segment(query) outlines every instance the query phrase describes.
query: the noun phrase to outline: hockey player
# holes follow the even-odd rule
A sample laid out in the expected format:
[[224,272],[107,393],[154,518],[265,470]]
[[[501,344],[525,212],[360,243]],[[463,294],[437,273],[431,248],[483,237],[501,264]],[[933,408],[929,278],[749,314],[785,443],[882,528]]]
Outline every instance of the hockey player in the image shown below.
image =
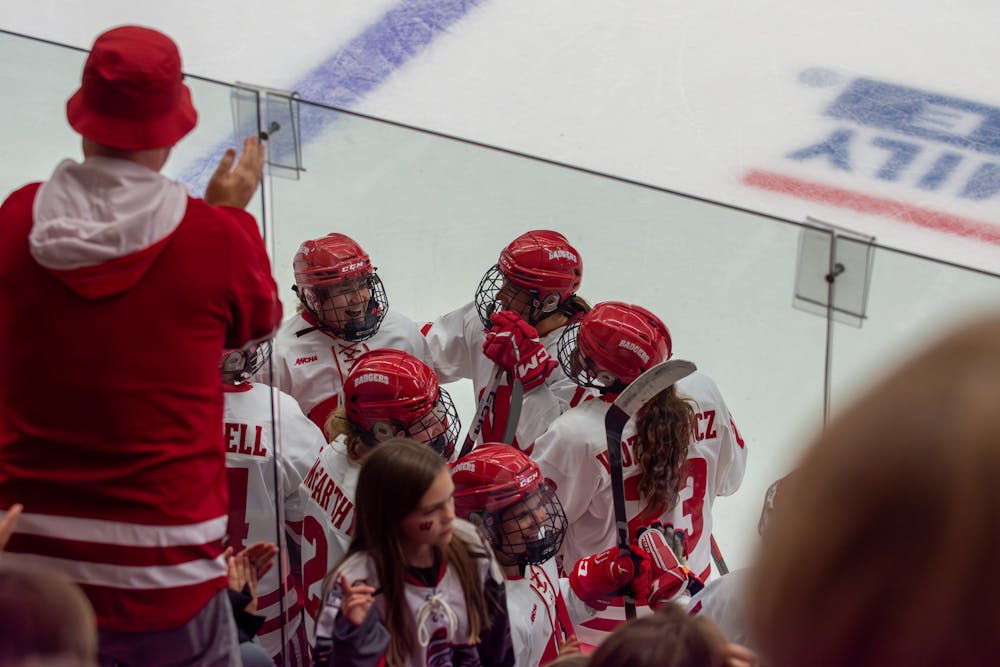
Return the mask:
[[576,295],[582,280],[582,260],[576,249],[558,231],[536,230],[519,235],[501,252],[498,263],[486,271],[477,289],[474,301],[437,319],[424,328],[434,367],[442,383],[465,378],[471,379],[478,402],[490,387],[497,369],[505,371],[482,427],[482,442],[501,442],[510,412],[512,383],[516,379],[521,382],[525,396],[513,444],[526,449],[554,418],[589,392],[568,380],[559,369],[556,360],[556,342],[569,319],[589,308],[585,301]]
[[[560,339],[558,354],[563,371],[577,383],[598,389],[600,396],[564,413],[535,443],[534,456],[545,476],[553,482],[566,511],[569,526],[563,549],[564,563],[571,563],[588,554],[598,552],[616,543],[611,484],[604,419],[609,403],[642,372],[671,357],[671,336],[662,321],[644,308],[618,302],[604,302],[568,327]],[[637,540],[641,528],[660,522],[684,533],[689,567],[702,581],[710,575],[711,507],[716,496],[734,494],[742,481],[747,453],[717,386],[707,375],[697,372],[654,397],[623,429],[621,443],[624,487],[630,539]],[[586,626],[609,629],[615,620],[624,619],[621,606]],[[601,638],[581,630],[580,639],[594,644]]]
[[307,611],[310,619],[315,618],[321,604],[320,590],[323,578],[346,554],[355,524],[355,491],[362,458],[381,442],[401,435],[428,445],[445,459],[451,455],[460,431],[460,423],[449,393],[440,387],[431,369],[418,359],[402,351],[382,349],[368,352],[359,359],[345,382],[345,403],[328,419],[327,432],[330,444],[324,447],[299,488],[304,515],[303,532],[303,583],[307,593]]
[[561,644],[575,636],[574,625],[593,617],[597,610],[604,609],[618,590],[632,582],[635,571],[632,553],[619,553],[617,546],[581,559],[572,569],[568,579],[559,577],[555,557],[561,546],[566,529],[566,517],[555,491],[542,477],[538,466],[520,451],[506,444],[485,444],[452,465],[452,479],[455,485],[455,511],[457,516],[478,525],[489,540],[506,579],[508,607],[511,619],[511,632],[518,667],[532,667],[550,662],[558,656]]
[[[271,348],[269,341],[225,353],[220,361],[225,400],[223,425],[226,447],[226,463],[229,492],[228,544],[236,553],[257,542],[276,543],[277,498],[280,492],[283,499],[283,519],[281,524],[295,542],[301,529],[302,517],[298,488],[312,464],[326,443],[323,432],[303,415],[294,399],[283,393],[277,393],[281,451],[275,451],[271,387],[248,380],[266,364]],[[266,618],[258,633],[260,644],[280,666],[283,653],[291,664],[304,665],[309,646],[301,620],[302,608],[291,577],[285,580],[283,605],[280,576],[288,568],[272,567],[257,584],[258,604],[257,614]],[[289,563],[289,553],[281,553],[280,562]],[[298,551],[297,543],[289,546]],[[285,615],[282,623],[282,606]]]
[[368,255],[355,241],[343,234],[332,233],[318,239],[305,241],[297,251],[293,263],[295,287],[303,309],[283,323],[275,339],[274,384],[297,400],[303,412],[322,428],[327,418],[343,400],[343,382],[359,357],[370,349],[391,348],[405,351],[424,361],[430,361],[427,346],[418,326],[406,317],[389,309],[385,289]]
[[455,517],[454,488],[447,463],[426,446],[407,439],[393,439],[375,448],[365,459],[357,484],[358,521],[347,558],[329,573],[324,589],[324,605],[318,620],[313,665],[345,667],[437,667],[444,665],[468,667],[513,667],[514,663],[503,578],[489,547],[471,524]]

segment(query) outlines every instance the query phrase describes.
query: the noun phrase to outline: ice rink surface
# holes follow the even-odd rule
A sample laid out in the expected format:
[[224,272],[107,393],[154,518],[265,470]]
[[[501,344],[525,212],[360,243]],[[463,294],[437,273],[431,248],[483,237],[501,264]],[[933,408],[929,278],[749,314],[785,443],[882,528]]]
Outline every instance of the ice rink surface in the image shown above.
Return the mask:
[[[1000,92],[994,83],[1000,48],[992,29],[1000,18],[1000,6],[976,0],[956,0],[947,6],[922,0],[707,2],[560,0],[538,3],[492,0],[467,1],[295,0],[283,4],[263,2],[5,0],[0,7],[0,28],[82,47],[112,24],[137,23],[159,28],[177,39],[188,73],[302,92],[305,98],[794,220],[812,216],[874,237],[880,245],[1000,273]],[[302,148],[312,171],[293,198],[336,202],[377,186],[400,200],[372,207],[362,239],[376,257],[397,307],[419,320],[460,305],[504,243],[523,229],[552,226],[566,231],[588,262],[583,293],[593,301],[614,298],[650,305],[673,329],[678,355],[693,358],[718,381],[751,448],[751,461],[741,493],[718,504],[718,535],[734,566],[749,563],[763,489],[792,466],[799,446],[821,416],[797,402],[819,391],[801,380],[822,372],[823,323],[791,309],[789,294],[771,295],[765,286],[782,284],[799,241],[796,233],[770,228],[749,234],[738,256],[709,250],[747,232],[745,221],[725,211],[704,221],[701,208],[673,205],[670,222],[659,220],[663,198],[497,157],[481,158],[487,170],[520,196],[487,200],[483,183],[468,183],[468,202],[457,184],[439,223],[413,227],[406,208],[433,198],[450,157],[464,155],[461,147],[441,148],[430,161],[419,138],[401,134],[386,151],[388,161],[415,160],[412,173],[384,176],[328,157],[344,136],[318,135]],[[869,331],[883,327],[899,340],[920,339],[920,325],[981,309],[998,291],[992,278],[930,274],[903,256],[890,256],[875,267],[892,285],[873,289]],[[273,201],[302,218],[302,229],[277,244],[287,254],[301,239],[330,230],[329,211],[298,210],[279,184]],[[856,353],[841,371],[847,383],[863,385],[893,356],[859,338]],[[411,275],[398,269],[423,242],[435,244],[437,260]],[[691,277],[682,284],[656,284],[656,268],[667,263]],[[61,158],[33,137],[29,149],[47,164]],[[751,278],[763,286],[753,298],[730,298]],[[768,373],[748,378],[739,360],[751,360]],[[947,304],[921,309],[911,292],[925,289],[929,302]],[[773,344],[788,337],[807,343],[800,347]],[[848,348],[858,333],[848,329],[841,339]],[[279,252],[275,263],[280,276],[288,266]]]

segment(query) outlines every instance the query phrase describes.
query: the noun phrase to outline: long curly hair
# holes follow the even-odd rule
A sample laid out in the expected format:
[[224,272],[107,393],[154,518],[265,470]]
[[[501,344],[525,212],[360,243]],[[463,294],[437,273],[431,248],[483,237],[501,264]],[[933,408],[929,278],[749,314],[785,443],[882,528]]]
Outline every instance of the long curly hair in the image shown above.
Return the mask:
[[636,416],[637,435],[635,449],[641,470],[639,488],[641,495],[655,505],[662,505],[664,511],[670,510],[677,502],[683,479],[683,471],[693,434],[694,410],[690,400],[677,394],[676,387],[671,386],[658,394],[639,410]]

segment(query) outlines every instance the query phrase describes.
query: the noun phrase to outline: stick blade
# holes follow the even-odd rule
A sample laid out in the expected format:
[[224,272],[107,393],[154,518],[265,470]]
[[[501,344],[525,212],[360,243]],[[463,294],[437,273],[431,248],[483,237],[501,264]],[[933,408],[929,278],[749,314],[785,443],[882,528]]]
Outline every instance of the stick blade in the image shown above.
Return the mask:
[[686,360],[675,359],[666,361],[653,367],[646,371],[627,386],[615,400],[613,404],[625,413],[629,418],[633,417],[645,404],[660,392],[693,373],[697,368],[694,363]]

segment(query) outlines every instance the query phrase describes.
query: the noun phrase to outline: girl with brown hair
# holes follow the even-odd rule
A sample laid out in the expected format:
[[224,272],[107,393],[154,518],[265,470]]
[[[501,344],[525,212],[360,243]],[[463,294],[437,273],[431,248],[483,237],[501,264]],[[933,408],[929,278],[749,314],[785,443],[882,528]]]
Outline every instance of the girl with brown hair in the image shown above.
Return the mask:
[[345,561],[331,571],[324,582],[324,605],[318,618],[314,665],[374,667],[384,660],[389,667],[422,667],[429,665],[511,667],[514,663],[502,576],[491,551],[472,525],[455,517],[453,485],[447,463],[427,446],[407,439],[395,439],[381,444],[365,458],[358,480],[356,527]]
[[326,423],[326,433],[331,442],[321,450],[297,490],[303,513],[302,532],[302,577],[305,590],[307,614],[311,624],[322,604],[322,583],[330,569],[342,560],[349,548],[355,525],[355,491],[362,460],[367,453],[393,437],[406,437],[422,443],[445,459],[451,456],[460,428],[458,417],[448,392],[439,386],[433,371],[419,359],[401,350],[379,349],[362,354],[344,382],[344,404],[331,414]]
[[[596,389],[601,395],[563,413],[535,443],[534,457],[545,476],[554,483],[569,523],[562,551],[564,565],[617,544],[604,419],[610,403],[643,372],[670,358],[672,341],[668,329],[657,316],[638,306],[617,302],[603,302],[567,326],[558,346],[559,361],[567,376],[581,386]],[[630,540],[636,540],[641,530],[657,523],[673,526],[694,573],[704,578],[710,573],[711,506],[716,495],[729,495],[739,488],[745,467],[746,451],[715,382],[697,371],[654,397],[623,429],[620,446]],[[615,604],[578,629],[580,640],[595,644],[625,617],[620,597]],[[657,589],[651,602],[654,606],[685,592],[675,586]],[[647,602],[647,591],[635,590],[640,606]],[[653,580],[664,573],[653,572]]]

